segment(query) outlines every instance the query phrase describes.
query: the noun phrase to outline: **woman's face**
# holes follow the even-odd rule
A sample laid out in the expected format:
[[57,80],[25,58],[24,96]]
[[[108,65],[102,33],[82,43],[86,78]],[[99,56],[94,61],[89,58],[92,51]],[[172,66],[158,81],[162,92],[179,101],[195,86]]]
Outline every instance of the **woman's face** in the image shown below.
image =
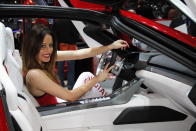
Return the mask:
[[53,48],[53,40],[51,35],[47,34],[46,34],[41,45],[41,47],[37,57],[37,59],[40,64],[44,62],[49,62],[50,60],[51,54],[52,56]]

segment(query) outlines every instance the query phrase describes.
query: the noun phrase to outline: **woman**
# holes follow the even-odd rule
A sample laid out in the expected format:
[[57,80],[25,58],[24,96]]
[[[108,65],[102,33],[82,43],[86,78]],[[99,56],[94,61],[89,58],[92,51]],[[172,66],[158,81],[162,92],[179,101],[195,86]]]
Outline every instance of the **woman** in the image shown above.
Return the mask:
[[119,48],[123,49],[129,46],[124,40],[118,40],[112,43],[111,45],[93,48],[88,48],[79,50],[69,51],[57,51],[56,42],[52,33],[47,27],[41,24],[37,24],[32,27],[29,36],[25,40],[22,51],[23,67],[23,71],[25,82],[30,92],[36,99],[41,106],[53,104],[57,104],[56,96],[57,97],[67,101],[74,101],[80,98],[93,88],[97,88],[97,83],[103,81],[109,77],[109,72],[114,66],[108,68],[108,64],[105,68],[101,73],[96,76],[89,76],[84,79],[84,75],[78,79],[76,83],[81,83],[79,79],[83,79],[85,81],[80,84],[75,84],[78,86],[76,89],[75,85],[73,90],[68,90],[64,88],[59,84],[54,71],[55,63],[56,61],[75,60],[87,58],[92,57],[112,49],[119,49]]

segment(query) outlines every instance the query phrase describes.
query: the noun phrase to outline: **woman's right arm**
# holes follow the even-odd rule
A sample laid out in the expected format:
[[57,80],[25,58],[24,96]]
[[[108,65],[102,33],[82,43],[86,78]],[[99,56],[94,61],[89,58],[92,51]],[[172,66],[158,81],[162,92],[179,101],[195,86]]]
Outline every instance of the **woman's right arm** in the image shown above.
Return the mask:
[[[107,69],[106,67],[102,73],[101,71],[101,73],[90,80],[86,82],[86,83],[79,87],[74,89],[75,90],[68,90],[64,88],[55,82],[50,79],[44,72],[38,69],[35,69],[31,70],[27,73],[26,80],[32,91],[33,89],[35,93],[37,90],[38,92],[40,91],[44,93],[48,93],[49,94],[65,100],[68,101],[74,101],[78,99],[82,96],[88,91],[97,83],[106,79],[107,77],[108,79],[109,72],[113,67],[113,66]],[[38,95],[32,92],[31,93],[36,96]]]
[[127,47],[129,47],[129,45],[126,41],[122,40],[117,40],[112,43],[112,44],[105,46],[96,47],[92,48],[87,48],[78,50],[70,51],[72,50],[66,51],[57,51],[57,61],[74,60],[84,59],[86,58],[93,57],[95,56],[103,53],[113,49],[120,49],[118,48],[125,49]]

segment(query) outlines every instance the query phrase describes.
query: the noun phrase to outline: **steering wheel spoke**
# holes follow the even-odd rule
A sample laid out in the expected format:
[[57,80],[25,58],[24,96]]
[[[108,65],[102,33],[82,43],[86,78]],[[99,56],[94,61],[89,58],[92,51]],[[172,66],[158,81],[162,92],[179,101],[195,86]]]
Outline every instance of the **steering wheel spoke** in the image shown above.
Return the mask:
[[113,65],[115,65],[115,69],[114,67],[111,71],[112,75],[113,74],[117,76],[118,76],[123,66],[124,60],[125,59],[123,59],[118,56],[116,51],[115,50],[113,51],[109,51],[103,54],[102,55],[99,62],[96,73],[96,75],[98,74],[103,70],[107,63],[110,63],[109,67]]

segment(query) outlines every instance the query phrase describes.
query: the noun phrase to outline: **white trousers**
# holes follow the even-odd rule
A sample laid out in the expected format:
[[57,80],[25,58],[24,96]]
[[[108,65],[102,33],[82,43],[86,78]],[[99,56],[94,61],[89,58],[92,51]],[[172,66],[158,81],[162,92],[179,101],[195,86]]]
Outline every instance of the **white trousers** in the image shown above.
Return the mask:
[[[107,95],[105,89],[98,83],[96,83],[93,87],[80,98],[81,99],[91,98],[96,97],[105,96]],[[73,88],[74,89],[79,87],[86,83],[86,82],[94,77],[94,75],[92,73],[88,72],[85,72],[81,73],[76,82]]]

